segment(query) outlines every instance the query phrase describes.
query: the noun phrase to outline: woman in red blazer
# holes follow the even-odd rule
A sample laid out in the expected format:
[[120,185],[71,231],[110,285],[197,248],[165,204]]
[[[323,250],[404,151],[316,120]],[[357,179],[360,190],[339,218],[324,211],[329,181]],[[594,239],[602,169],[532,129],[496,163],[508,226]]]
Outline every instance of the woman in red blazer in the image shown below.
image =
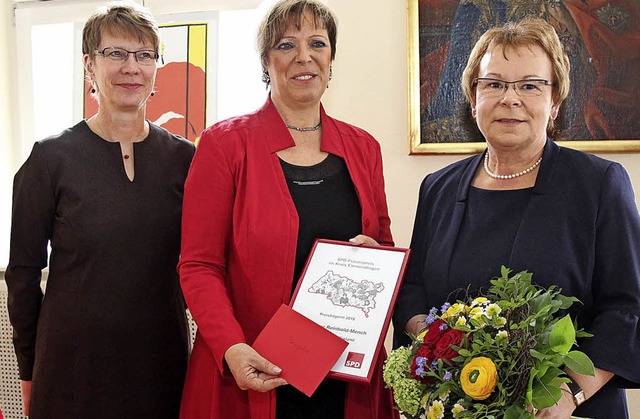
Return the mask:
[[198,328],[185,385],[181,413],[182,419],[271,418],[397,418],[392,406],[392,396],[381,380],[383,353],[377,361],[375,377],[370,384],[358,384],[326,379],[309,399],[279,377],[280,369],[251,348],[251,344],[281,304],[289,301],[314,240],[320,238],[351,241],[357,243],[393,245],[385,195],[380,147],[373,137],[363,130],[329,117],[319,102],[332,76],[331,65],[335,56],[336,26],[334,17],[324,4],[315,0],[283,0],[273,6],[259,29],[258,42],[263,68],[263,80],[272,91],[264,106],[256,112],[217,123],[203,132],[185,187],[182,248],[179,270],[184,295]]

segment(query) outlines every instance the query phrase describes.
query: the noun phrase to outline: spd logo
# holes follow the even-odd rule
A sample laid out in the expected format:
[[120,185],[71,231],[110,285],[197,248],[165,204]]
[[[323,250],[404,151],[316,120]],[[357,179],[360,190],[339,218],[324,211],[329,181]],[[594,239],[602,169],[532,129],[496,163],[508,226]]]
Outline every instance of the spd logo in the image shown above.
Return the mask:
[[359,369],[361,368],[364,357],[364,354],[359,353],[349,352],[348,354],[344,365],[347,367]]

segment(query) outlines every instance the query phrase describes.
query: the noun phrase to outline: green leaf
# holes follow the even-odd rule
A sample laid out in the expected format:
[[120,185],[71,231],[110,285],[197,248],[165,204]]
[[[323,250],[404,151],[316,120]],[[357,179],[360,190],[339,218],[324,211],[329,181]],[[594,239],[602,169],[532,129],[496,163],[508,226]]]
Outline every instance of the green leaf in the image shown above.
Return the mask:
[[577,330],[576,333],[576,337],[578,338],[582,338],[593,337],[593,334],[587,332],[583,330]]
[[562,304],[560,308],[565,310],[569,308],[573,303],[580,303],[580,300],[575,297],[569,297],[558,294],[555,299],[559,300]]
[[534,349],[531,349],[530,352],[531,356],[535,358],[540,360],[544,360],[546,355]]
[[[542,379],[544,382],[548,382],[564,374],[564,371],[556,367],[550,366],[546,371]],[[567,381],[563,381],[561,382],[565,382]]]
[[595,371],[593,363],[587,355],[582,352],[578,351],[572,351],[566,354],[564,359],[566,366],[575,372],[584,375],[595,376]]
[[532,404],[535,408],[540,409],[546,408],[555,405],[558,400],[562,397],[562,391],[558,387],[546,386],[541,382],[536,380],[534,383],[533,388]]
[[471,356],[471,352],[469,350],[465,349],[461,349],[458,353],[460,356],[469,357]]
[[566,315],[555,324],[551,331],[549,338],[549,344],[554,351],[563,354],[567,354],[571,349],[575,341],[575,329],[572,321],[569,315]]
[[528,412],[522,407],[518,405],[513,405],[507,409],[504,413],[503,419],[528,419],[534,417],[532,413]]

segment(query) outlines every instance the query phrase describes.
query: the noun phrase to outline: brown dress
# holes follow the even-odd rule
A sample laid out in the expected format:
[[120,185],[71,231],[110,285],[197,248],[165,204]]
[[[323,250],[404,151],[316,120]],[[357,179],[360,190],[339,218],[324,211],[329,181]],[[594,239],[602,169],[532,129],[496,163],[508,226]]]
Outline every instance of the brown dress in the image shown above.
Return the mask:
[[[9,289],[9,311],[14,330],[14,343],[22,380],[32,379],[31,419],[177,418],[188,355],[189,337],[184,305],[176,270],[180,246],[180,223],[184,181],[194,152],[192,144],[152,124],[146,140],[134,144],[135,178],[130,182],[125,172],[119,144],[105,141],[95,135],[83,121],[57,135],[35,144],[30,156],[15,176],[10,259],[5,278]],[[40,290],[41,270],[49,265],[49,273],[44,299]],[[47,243],[52,254],[47,262]]]

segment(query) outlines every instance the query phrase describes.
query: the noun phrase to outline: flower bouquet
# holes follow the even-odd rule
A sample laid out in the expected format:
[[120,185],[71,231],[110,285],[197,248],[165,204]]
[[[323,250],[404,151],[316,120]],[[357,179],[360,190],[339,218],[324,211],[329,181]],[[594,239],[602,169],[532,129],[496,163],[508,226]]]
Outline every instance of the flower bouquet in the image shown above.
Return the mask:
[[392,388],[397,408],[408,418],[506,418],[533,418],[533,409],[542,409],[554,405],[562,396],[561,384],[569,381],[561,367],[566,366],[579,374],[594,375],[594,366],[586,354],[573,349],[577,338],[592,336],[578,329],[569,316],[559,317],[559,311],[568,309],[578,299],[561,295],[559,289],[554,286],[544,289],[531,284],[532,274],[525,271],[509,277],[511,270],[503,266],[500,278],[492,280],[487,292],[481,296],[431,309],[426,319],[426,330],[417,336],[411,336],[413,344],[392,351],[385,363],[383,373],[385,383]]

